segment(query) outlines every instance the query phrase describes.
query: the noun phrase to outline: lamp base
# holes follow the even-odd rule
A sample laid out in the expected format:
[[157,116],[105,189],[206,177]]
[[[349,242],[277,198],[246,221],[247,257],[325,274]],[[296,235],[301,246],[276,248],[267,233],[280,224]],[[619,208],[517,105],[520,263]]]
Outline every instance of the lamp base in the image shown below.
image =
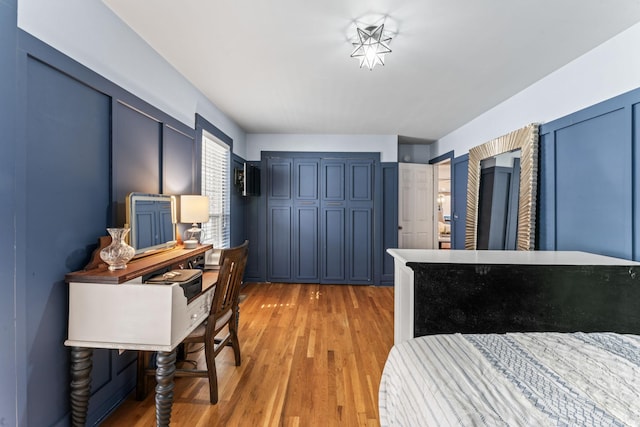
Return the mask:
[[195,249],[197,246],[199,241],[191,239],[190,240],[186,240],[182,243],[184,243],[184,248],[187,249]]

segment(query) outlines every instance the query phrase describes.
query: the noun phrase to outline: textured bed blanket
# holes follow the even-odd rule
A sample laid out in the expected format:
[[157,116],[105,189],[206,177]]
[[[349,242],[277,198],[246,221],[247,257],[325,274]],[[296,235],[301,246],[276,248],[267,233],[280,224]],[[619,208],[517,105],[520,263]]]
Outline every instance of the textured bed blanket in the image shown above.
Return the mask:
[[509,334],[466,335],[459,334],[427,336],[409,340],[393,347],[384,368],[379,391],[380,426],[640,426],[640,336],[608,333],[513,333]]

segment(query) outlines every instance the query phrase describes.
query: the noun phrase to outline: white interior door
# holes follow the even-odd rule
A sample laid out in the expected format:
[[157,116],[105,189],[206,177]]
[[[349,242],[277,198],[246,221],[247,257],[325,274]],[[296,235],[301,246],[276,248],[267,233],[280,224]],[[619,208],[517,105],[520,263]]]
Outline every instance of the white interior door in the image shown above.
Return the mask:
[[399,231],[398,238],[399,248],[416,249],[436,249],[438,246],[435,214],[437,193],[435,172],[436,168],[432,165],[425,164],[399,163]]

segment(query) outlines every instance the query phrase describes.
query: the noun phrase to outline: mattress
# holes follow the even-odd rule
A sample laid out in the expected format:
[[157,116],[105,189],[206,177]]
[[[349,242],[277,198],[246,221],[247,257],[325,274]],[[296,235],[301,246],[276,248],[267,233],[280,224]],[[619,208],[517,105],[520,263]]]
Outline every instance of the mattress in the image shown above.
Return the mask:
[[459,334],[426,336],[409,340],[394,346],[391,350],[383,371],[379,392],[380,426],[640,426],[640,336],[608,333],[511,333],[507,334]]

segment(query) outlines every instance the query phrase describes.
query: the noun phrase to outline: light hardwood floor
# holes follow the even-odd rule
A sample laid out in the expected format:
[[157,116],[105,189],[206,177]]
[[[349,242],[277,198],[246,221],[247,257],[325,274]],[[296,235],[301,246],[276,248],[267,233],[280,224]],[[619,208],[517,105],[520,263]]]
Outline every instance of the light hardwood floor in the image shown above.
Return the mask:
[[[250,283],[241,291],[248,297],[240,306],[240,339],[243,365],[235,368],[232,349],[226,349],[216,358],[220,399],[217,405],[209,405],[207,380],[203,378],[177,378],[171,422],[174,426],[379,426],[377,402],[379,382],[384,364],[393,341],[393,287]],[[154,393],[152,389],[146,399],[139,403],[132,395],[104,422],[102,426],[152,426],[155,422]],[[202,357],[199,367],[205,367]]]

